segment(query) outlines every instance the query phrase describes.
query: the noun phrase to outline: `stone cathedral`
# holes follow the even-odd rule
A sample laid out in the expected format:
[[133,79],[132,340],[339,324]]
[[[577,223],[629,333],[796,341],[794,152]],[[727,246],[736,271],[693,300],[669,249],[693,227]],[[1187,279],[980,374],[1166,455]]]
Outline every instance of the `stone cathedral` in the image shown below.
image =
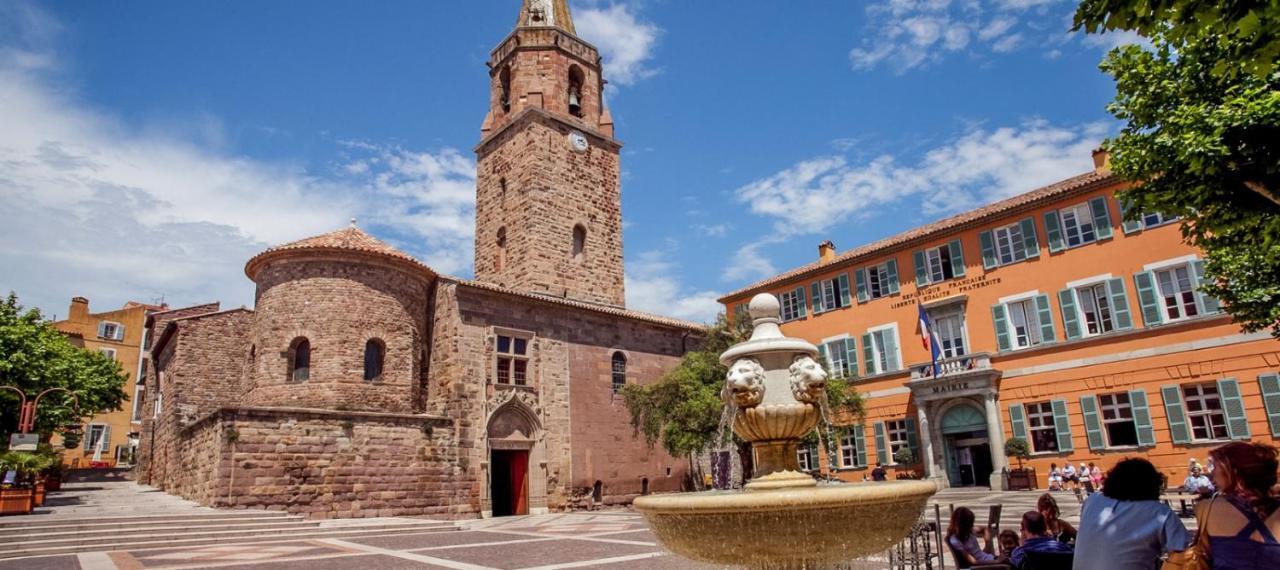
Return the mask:
[[539,513],[593,503],[625,502],[642,493],[679,490],[688,464],[650,447],[634,434],[618,388],[623,384],[654,382],[702,339],[703,326],[624,308],[619,155],[621,146],[602,98],[604,81],[598,50],[578,37],[565,0],[524,0],[515,28],[492,52],[488,63],[490,95],[478,142],[474,281],[446,276],[352,226],[272,248],[247,261],[245,275],[256,284],[255,309],[219,310],[217,303],[156,313],[148,317],[148,347],[138,480],[209,506],[283,510],[316,518],[426,515],[460,517]]

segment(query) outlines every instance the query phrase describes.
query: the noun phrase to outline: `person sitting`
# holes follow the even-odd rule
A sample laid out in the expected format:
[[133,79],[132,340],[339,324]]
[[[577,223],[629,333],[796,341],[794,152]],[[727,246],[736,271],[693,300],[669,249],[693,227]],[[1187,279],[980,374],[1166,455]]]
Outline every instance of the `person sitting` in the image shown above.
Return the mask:
[[1016,548],[1012,553],[1009,561],[1015,568],[1023,568],[1029,553],[1072,553],[1072,547],[1059,541],[1048,534],[1044,517],[1037,511],[1027,511],[1021,518],[1021,531],[1022,545]]
[[1074,466],[1069,462],[1063,467],[1062,474],[1064,484],[1069,487],[1069,490],[1076,491],[1078,487],[1079,480],[1077,472]]
[[1011,564],[1010,559],[1014,550],[1021,545],[1018,533],[1009,529],[1005,529],[998,534],[998,541],[1000,548],[1000,553],[995,562],[1006,564]]
[[[953,511],[947,532],[946,541],[952,552],[958,568],[970,568],[973,564],[993,562],[995,558],[992,553],[992,545],[985,528],[974,529],[975,517],[973,511],[966,507],[958,507]],[[980,536],[985,542],[985,546],[980,548],[978,542]]]
[[1036,510],[1044,517],[1049,534],[1064,544],[1073,544],[1078,530],[1069,523],[1060,519],[1060,509],[1054,497],[1048,493],[1044,493],[1038,498]]
[[1209,478],[1203,474],[1199,467],[1193,467],[1184,481],[1181,488],[1183,492],[1190,494],[1196,494],[1203,498],[1212,495],[1214,488],[1213,484]]
[[887,477],[886,469],[884,468],[883,464],[878,462],[874,468],[871,473],[871,477],[873,481],[885,481]]
[[1199,535],[1191,550],[1190,557],[1207,562],[1212,569],[1280,569],[1280,501],[1273,492],[1280,466],[1277,448],[1266,444],[1250,442],[1234,442],[1213,450],[1210,456],[1215,465],[1214,478],[1220,492],[1216,497],[1201,502],[1196,506]]
[[1090,462],[1089,465],[1089,474],[1091,482],[1095,490],[1096,491],[1101,489],[1103,476],[1101,469],[1094,463]]
[[1162,481],[1161,473],[1147,460],[1136,458],[1127,458],[1117,463],[1107,474],[1101,493],[1092,494],[1083,504],[1076,538],[1073,568],[1082,570],[1105,569],[1150,569],[1158,567],[1162,552],[1176,553],[1187,549],[1188,535],[1185,526],[1169,506],[1160,500]]
[[1058,491],[1062,490],[1063,479],[1062,474],[1056,463],[1051,463],[1051,467],[1048,478],[1049,491]]

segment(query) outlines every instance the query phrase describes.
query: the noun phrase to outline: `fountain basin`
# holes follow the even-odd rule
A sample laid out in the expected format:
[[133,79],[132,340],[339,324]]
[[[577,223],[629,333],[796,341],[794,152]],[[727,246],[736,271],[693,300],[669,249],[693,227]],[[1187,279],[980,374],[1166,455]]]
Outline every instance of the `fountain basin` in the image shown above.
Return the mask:
[[671,551],[694,560],[711,563],[763,568],[810,568],[821,567],[884,551],[896,544],[917,521],[929,497],[937,491],[936,483],[926,481],[892,481],[824,485],[753,491],[717,491],[646,496],[635,499],[633,505],[645,518],[662,544]]

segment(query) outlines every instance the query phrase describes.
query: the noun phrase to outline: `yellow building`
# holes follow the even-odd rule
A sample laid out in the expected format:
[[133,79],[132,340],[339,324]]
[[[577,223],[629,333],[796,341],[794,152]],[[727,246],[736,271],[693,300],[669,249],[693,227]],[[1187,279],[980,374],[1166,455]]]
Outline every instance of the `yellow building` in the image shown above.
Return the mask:
[[74,343],[86,349],[99,351],[118,361],[128,377],[123,389],[128,399],[120,410],[97,414],[90,418],[83,428],[82,444],[76,449],[64,451],[64,459],[70,467],[89,467],[94,461],[113,466],[127,466],[131,464],[141,425],[138,404],[142,399],[137,378],[143,377],[147,361],[142,349],[147,342],[145,338],[145,322],[148,314],[165,308],[130,301],[121,309],[99,313],[90,313],[88,298],[74,297],[71,301],[67,319],[55,322],[54,326],[72,339]]

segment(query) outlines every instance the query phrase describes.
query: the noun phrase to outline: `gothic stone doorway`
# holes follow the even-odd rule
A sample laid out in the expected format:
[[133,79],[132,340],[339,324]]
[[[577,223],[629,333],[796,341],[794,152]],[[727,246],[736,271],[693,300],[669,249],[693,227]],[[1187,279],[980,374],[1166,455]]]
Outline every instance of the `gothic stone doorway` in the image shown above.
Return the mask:
[[993,464],[985,415],[974,406],[966,405],[957,405],[946,412],[939,427],[943,437],[949,482],[952,487],[986,485],[993,470]]
[[529,450],[492,450],[490,463],[491,475],[491,486],[490,493],[493,516],[501,516],[524,515],[529,513],[528,489],[529,461]]

